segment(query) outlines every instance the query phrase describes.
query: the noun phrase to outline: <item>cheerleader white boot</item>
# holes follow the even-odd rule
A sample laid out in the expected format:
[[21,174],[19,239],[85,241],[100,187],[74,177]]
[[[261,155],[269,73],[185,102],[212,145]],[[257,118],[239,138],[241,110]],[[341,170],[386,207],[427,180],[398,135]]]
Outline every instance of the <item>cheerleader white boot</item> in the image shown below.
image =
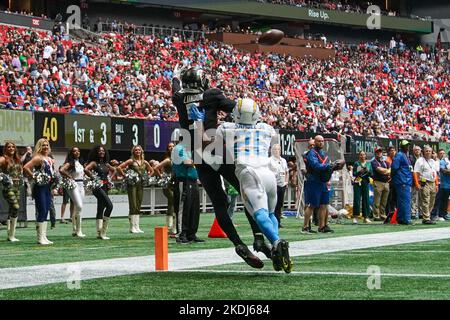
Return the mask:
[[81,227],[82,219],[81,215],[77,214],[76,217],[76,236],[80,238],[84,238],[85,236],[82,232]]
[[173,216],[168,216],[167,214],[166,219],[166,224],[169,231],[172,232],[173,230]]
[[134,233],[133,234],[139,233],[136,229],[136,217],[138,216],[134,215],[130,215],[129,217],[130,225],[130,233]]
[[7,240],[9,240],[10,229],[11,227],[11,223],[10,219],[7,219]]
[[37,229],[37,243],[41,245],[49,245],[54,243],[47,240],[46,237],[45,232],[47,227],[47,223],[45,222],[39,222],[38,221],[36,231]]
[[19,218],[15,217],[17,218],[12,218],[7,222],[8,226],[8,231],[7,236],[8,234],[7,240],[11,242],[19,242],[19,241],[16,237],[15,239],[15,234],[17,223],[17,219]]
[[106,236],[106,235],[108,228],[110,220],[110,218],[108,217],[104,217],[102,228],[100,232],[100,239],[105,240],[110,240],[110,238]]
[[103,227],[104,221],[103,219],[97,219],[96,222],[97,235],[97,239],[102,239],[101,236],[101,232]]
[[37,222],[36,225],[37,239],[37,243],[41,245],[48,245],[48,243],[44,240],[43,235],[43,223],[39,222]]
[[45,241],[50,245],[51,245],[54,243],[48,239],[47,236],[47,222],[42,223],[44,224],[43,229],[43,236]]
[[76,237],[75,236],[77,235],[76,222],[76,216],[74,215],[73,214],[71,218],[72,224],[72,236]]
[[137,215],[135,216],[136,218],[135,230],[138,232],[136,233],[144,233],[144,231],[140,229],[140,215]]

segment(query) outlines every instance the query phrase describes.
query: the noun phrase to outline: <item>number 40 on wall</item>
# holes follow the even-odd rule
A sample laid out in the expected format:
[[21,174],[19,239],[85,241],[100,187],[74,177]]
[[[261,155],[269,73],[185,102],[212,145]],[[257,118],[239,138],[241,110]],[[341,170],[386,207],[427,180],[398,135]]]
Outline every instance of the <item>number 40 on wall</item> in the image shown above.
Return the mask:
[[51,142],[55,142],[58,141],[58,121],[57,119],[53,117],[50,118],[45,116],[43,125],[42,136],[44,137]]
[[50,114],[46,112],[36,112],[33,114],[34,118],[34,125],[35,141],[36,141],[43,137],[49,140],[52,148],[54,147],[63,148],[65,139],[64,134],[64,126],[65,124],[64,115],[60,114]]

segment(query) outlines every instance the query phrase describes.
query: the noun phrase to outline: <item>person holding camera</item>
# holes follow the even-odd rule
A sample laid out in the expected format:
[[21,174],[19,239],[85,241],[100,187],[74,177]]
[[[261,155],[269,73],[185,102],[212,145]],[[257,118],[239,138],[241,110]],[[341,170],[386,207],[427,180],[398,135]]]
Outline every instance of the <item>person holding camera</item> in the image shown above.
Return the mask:
[[371,223],[371,220],[369,218],[370,213],[369,194],[369,189],[370,179],[373,174],[371,163],[366,160],[366,153],[363,151],[359,151],[359,160],[354,163],[353,170],[353,178],[354,176],[353,185],[354,194],[353,207],[353,224],[358,224],[357,218],[361,212],[361,199],[362,201],[362,212],[364,220],[364,223]]
[[304,190],[305,194],[305,216],[311,217],[315,208],[319,208],[319,232],[326,233],[334,232],[327,224],[328,213],[327,211],[330,200],[330,195],[331,187],[330,180],[333,172],[337,170],[341,170],[345,164],[345,160],[338,160],[331,164],[328,156],[323,149],[325,142],[323,136],[317,135],[314,140],[314,146],[308,154],[307,157],[306,168],[307,172]]

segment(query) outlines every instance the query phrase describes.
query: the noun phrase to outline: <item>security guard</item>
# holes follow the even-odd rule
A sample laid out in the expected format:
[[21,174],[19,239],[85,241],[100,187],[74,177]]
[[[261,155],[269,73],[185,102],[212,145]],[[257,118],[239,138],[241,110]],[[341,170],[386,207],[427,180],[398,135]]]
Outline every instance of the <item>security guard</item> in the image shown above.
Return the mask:
[[392,174],[392,182],[397,195],[397,223],[407,225],[411,224],[411,189],[413,182],[413,176],[412,174],[413,170],[408,153],[410,143],[406,140],[402,140],[400,143],[400,151],[396,155],[391,166]]

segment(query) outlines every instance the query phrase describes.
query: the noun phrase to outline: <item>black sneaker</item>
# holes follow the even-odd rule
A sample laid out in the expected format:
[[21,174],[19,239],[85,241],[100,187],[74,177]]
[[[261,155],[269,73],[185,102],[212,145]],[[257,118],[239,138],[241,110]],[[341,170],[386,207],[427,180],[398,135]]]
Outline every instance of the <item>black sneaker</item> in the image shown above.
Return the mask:
[[423,219],[422,224],[429,225],[434,225],[437,224],[433,221],[429,220],[424,220]]
[[188,239],[186,239],[188,238],[184,236],[180,236],[179,239],[179,243],[184,244],[188,244],[192,243],[192,241]]
[[250,266],[254,268],[260,269],[264,267],[264,263],[256,256],[251,252],[245,244],[240,244],[235,247],[235,249],[236,253]]
[[255,236],[255,240],[253,244],[253,247],[254,251],[258,252],[262,252],[268,259],[271,259],[272,258],[272,254],[271,249],[265,242],[263,237],[257,236]]
[[287,241],[281,239],[274,247],[272,251],[273,261],[273,266],[275,271],[279,271],[283,270],[287,273],[291,273],[293,266],[292,260],[290,259],[289,252],[289,245]]
[[443,220],[450,220],[450,216],[446,215],[442,217],[445,219]]
[[311,227],[304,227],[300,232],[301,234],[310,235],[317,234],[317,231],[311,229]]
[[325,233],[334,233],[334,230],[333,230],[327,225],[323,227],[318,229],[318,232]]
[[197,237],[195,237],[190,239],[191,242],[199,243],[203,243],[206,241]]
[[275,271],[280,271],[283,269],[282,260],[282,252],[280,244],[281,241],[280,241],[274,245],[272,251],[272,257],[273,267]]

